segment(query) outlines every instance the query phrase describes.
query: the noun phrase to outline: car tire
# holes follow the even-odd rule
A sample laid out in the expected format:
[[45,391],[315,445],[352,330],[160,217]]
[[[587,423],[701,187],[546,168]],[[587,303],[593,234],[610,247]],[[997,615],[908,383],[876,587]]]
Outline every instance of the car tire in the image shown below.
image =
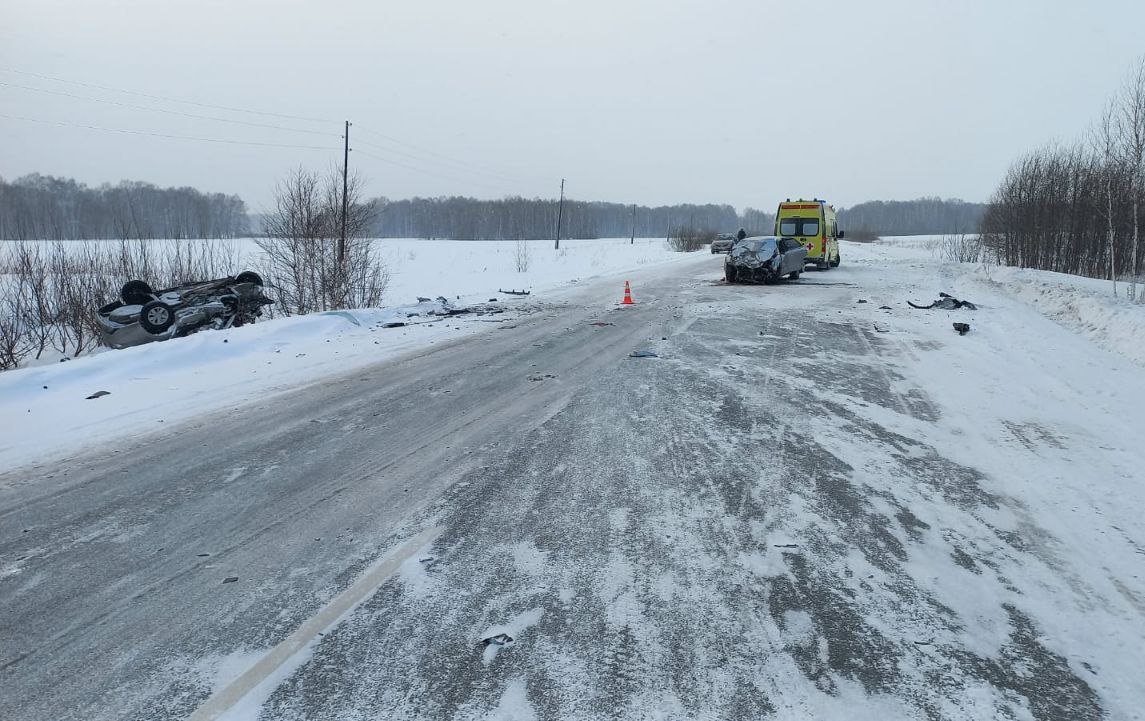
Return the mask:
[[727,265],[725,265],[725,278],[727,283],[736,283],[737,273],[735,268]]
[[841,263],[841,256],[837,253],[832,264],[831,262],[830,266],[833,267],[839,267]]
[[801,272],[800,271],[796,271],[789,274],[788,278],[792,280],[798,280],[800,276]]
[[161,301],[153,300],[143,305],[139,318],[139,323],[144,330],[153,335],[161,334],[167,331],[175,322],[175,313],[172,307]]
[[121,299],[125,305],[143,305],[154,300],[154,293],[149,284],[141,280],[130,280],[122,286],[120,295]]
[[251,271],[243,271],[237,275],[235,279],[237,283],[252,283],[259,286],[263,286],[263,279],[258,273]]

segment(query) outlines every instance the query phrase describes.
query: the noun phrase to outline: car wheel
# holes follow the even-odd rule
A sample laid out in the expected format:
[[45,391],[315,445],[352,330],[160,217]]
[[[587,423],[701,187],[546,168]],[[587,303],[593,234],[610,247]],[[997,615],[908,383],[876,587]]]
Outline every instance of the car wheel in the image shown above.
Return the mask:
[[795,271],[795,272],[790,273],[788,277],[792,280],[798,280],[800,276],[800,272],[799,271]]
[[172,308],[162,301],[154,300],[145,304],[140,312],[140,324],[146,332],[153,334],[162,334],[174,324],[175,316]]
[[737,273],[735,268],[731,266],[725,265],[725,276],[726,282],[731,283],[736,283]]
[[154,294],[152,289],[149,284],[141,280],[130,280],[121,287],[121,299],[125,305],[142,305],[154,300]]
[[263,279],[258,273],[251,271],[244,271],[236,276],[236,283],[252,283],[261,287],[263,284]]
[[841,256],[837,253],[832,264],[831,262],[831,267],[839,267],[841,263]]

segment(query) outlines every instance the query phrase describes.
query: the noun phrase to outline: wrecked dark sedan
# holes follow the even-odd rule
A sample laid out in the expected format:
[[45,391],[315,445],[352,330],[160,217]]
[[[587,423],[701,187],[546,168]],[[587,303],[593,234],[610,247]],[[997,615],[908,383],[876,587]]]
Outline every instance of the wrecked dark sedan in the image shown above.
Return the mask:
[[807,257],[807,249],[792,238],[768,236],[758,236],[742,239],[735,244],[725,262],[725,275],[727,282],[756,282],[769,283],[774,282],[785,276],[796,280],[802,271]]
[[97,318],[103,345],[118,349],[190,334],[201,330],[230,328],[253,322],[261,315],[263,306],[273,303],[263,292],[263,280],[256,272],[244,271],[236,276],[191,283],[156,291],[145,281],[129,280],[122,288],[119,301],[110,303],[98,309]]

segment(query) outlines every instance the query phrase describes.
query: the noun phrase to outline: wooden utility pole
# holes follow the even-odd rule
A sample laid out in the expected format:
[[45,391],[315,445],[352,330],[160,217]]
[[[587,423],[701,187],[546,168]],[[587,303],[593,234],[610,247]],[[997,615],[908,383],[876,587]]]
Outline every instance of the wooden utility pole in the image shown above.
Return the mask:
[[634,244],[635,230],[636,204],[633,204],[632,208],[632,212],[631,233],[630,244]]
[[562,178],[561,183],[560,200],[558,212],[558,222],[554,249],[559,251],[559,246],[563,216],[563,204],[565,179]]
[[339,274],[341,278],[345,278],[344,267],[346,240],[347,208],[348,200],[347,196],[348,190],[348,162],[349,144],[348,140],[350,123],[347,119],[345,123],[344,146],[343,183],[343,188],[341,214],[341,227],[339,244],[337,250],[337,263],[339,267]]

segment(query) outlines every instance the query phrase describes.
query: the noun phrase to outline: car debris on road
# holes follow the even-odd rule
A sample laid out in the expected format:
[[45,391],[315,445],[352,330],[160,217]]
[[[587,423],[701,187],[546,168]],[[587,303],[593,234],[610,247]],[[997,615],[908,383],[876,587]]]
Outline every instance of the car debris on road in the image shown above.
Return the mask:
[[515,641],[513,637],[505,633],[501,633],[482,639],[481,643],[485,646],[500,646],[512,644]]
[[926,306],[916,304],[908,300],[907,302],[912,308],[919,309],[937,309],[952,310],[965,308],[971,310],[977,310],[977,306],[969,301],[960,300],[944,292],[940,292],[939,299]]

